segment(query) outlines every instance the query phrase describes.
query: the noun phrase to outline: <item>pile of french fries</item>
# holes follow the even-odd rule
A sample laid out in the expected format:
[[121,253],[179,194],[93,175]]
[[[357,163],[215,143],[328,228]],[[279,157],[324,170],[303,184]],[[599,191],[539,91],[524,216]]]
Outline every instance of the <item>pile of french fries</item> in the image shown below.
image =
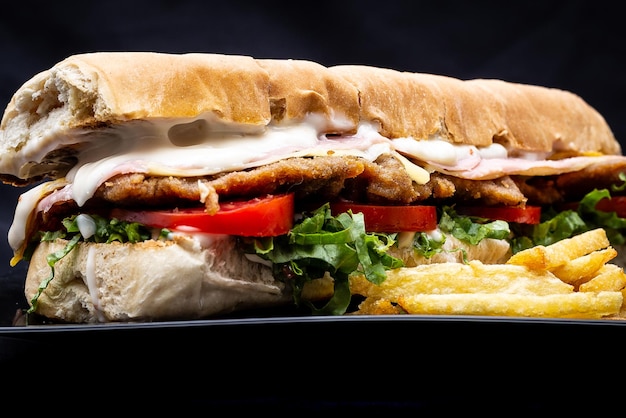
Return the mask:
[[604,230],[600,228],[545,246],[538,246],[516,253],[504,264],[484,264],[475,260],[465,264],[430,264],[391,270],[382,284],[374,285],[361,276],[352,277],[350,283],[352,293],[365,297],[354,314],[380,315],[385,314],[463,315],[535,317],[552,318],[626,319],[626,275],[621,267],[609,263],[618,254],[610,244]]

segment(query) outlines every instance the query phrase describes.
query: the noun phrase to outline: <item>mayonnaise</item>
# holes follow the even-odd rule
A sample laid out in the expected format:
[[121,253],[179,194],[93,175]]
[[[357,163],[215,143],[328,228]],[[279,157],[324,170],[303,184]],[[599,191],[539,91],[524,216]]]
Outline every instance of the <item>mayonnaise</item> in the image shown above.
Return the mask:
[[[24,245],[27,222],[36,212],[51,207],[56,201],[72,199],[80,206],[90,199],[101,184],[116,175],[127,173],[140,173],[157,176],[204,176],[225,172],[242,170],[269,164],[286,158],[331,155],[344,155],[360,157],[372,161],[384,154],[393,154],[402,163],[410,177],[418,184],[426,184],[430,179],[430,171],[439,171],[463,178],[486,179],[511,174],[545,174],[561,172],[591,164],[599,157],[577,157],[564,161],[551,161],[529,153],[521,158],[509,158],[505,147],[496,143],[484,148],[467,145],[454,144],[436,136],[430,139],[400,138],[390,139],[380,135],[378,128],[370,123],[361,123],[354,135],[326,135],[319,117],[314,115],[299,123],[250,127],[238,124],[228,125],[210,118],[145,120],[134,121],[106,129],[74,133],[72,137],[62,139],[61,143],[82,143],[75,156],[77,162],[67,174],[66,178],[36,186],[20,198],[9,234],[9,243],[16,252]],[[204,198],[209,191],[201,188]]]

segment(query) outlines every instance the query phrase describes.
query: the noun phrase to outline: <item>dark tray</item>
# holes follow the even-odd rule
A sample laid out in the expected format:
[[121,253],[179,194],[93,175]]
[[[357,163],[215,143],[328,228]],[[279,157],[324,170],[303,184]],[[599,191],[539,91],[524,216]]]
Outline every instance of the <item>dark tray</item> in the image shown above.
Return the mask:
[[137,323],[13,325],[13,320],[26,305],[22,292],[23,272],[0,278],[0,291],[2,314],[0,330],[0,368],[14,388],[68,385],[92,385],[87,390],[103,391],[104,379],[113,379],[118,391],[126,385],[151,391],[151,399],[159,393],[211,405],[284,408],[306,405],[317,407],[345,405],[373,408],[411,408],[420,407],[455,408],[455,402],[482,402],[485,395],[532,399],[532,405],[558,400],[554,391],[606,383],[606,372],[622,366],[622,344],[626,339],[626,321],[578,320],[451,316],[349,316],[335,317],[291,316],[289,311],[266,312],[261,316],[244,316],[202,320]]

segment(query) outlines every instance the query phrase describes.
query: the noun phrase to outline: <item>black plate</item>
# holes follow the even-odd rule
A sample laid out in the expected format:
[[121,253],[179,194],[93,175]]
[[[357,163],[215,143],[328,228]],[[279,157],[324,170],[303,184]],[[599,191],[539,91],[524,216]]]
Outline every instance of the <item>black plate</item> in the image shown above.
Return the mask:
[[475,399],[475,390],[509,396],[532,396],[533,403],[556,399],[553,391],[596,381],[606,381],[607,368],[622,363],[623,342],[626,338],[626,322],[602,320],[577,320],[444,316],[354,316],[332,317],[288,316],[280,312],[276,316],[223,318],[207,320],[128,323],[53,325],[12,325],[15,315],[26,305],[22,292],[23,275],[16,274],[0,278],[2,317],[0,329],[0,365],[4,379],[10,379],[16,388],[42,384],[52,377],[55,388],[65,380],[97,385],[100,392],[104,377],[115,379],[117,385],[150,388],[153,394],[166,392],[169,399],[175,394],[199,402],[225,405],[295,405],[343,405],[394,406],[400,408],[437,404],[439,409],[453,398]]

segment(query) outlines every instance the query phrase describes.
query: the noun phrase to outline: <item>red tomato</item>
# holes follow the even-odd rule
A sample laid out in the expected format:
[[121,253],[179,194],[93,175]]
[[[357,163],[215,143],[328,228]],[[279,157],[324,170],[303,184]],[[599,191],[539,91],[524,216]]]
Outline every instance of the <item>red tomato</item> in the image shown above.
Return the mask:
[[203,208],[147,211],[135,211],[116,209],[111,213],[111,217],[131,222],[137,222],[152,227],[176,230],[192,230],[200,232],[244,236],[276,236],[288,233],[293,226],[294,212],[294,195],[289,193],[284,195],[270,195],[245,201],[236,201],[220,203],[220,210],[214,215],[207,214]]
[[622,218],[626,218],[626,196],[615,196],[617,197],[605,198],[600,200],[596,205],[595,209],[605,212],[616,212],[617,216]]
[[392,206],[360,204],[344,201],[331,203],[331,212],[335,215],[350,210],[354,213],[363,213],[366,229],[369,232],[390,232],[413,231],[427,231],[434,230],[437,225],[437,215],[435,206],[418,205],[398,206]]
[[540,223],[541,213],[541,207],[537,206],[514,207],[498,206],[464,206],[460,207],[456,207],[455,209],[459,215],[475,216],[495,220],[501,220],[509,222],[531,224],[536,224]]

